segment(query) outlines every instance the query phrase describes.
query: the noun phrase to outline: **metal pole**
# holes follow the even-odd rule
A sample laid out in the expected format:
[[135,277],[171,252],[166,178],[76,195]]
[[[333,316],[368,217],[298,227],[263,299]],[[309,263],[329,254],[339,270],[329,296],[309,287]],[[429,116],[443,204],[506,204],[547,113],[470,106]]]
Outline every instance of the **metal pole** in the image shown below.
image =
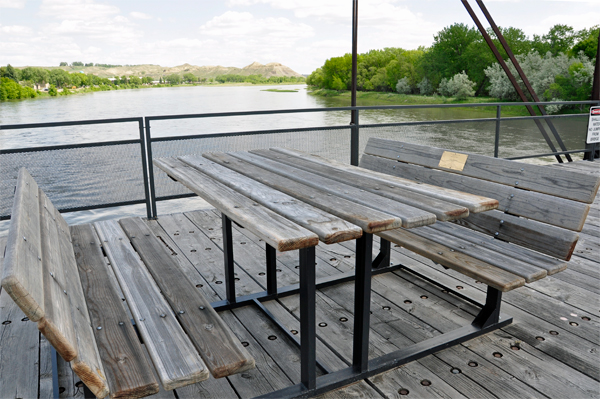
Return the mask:
[[[507,65],[498,51],[491,38],[468,3],[468,0],[461,0],[470,15],[483,36],[486,42],[506,74],[522,101],[526,104],[529,100],[518,84],[515,78],[508,68]],[[535,122],[545,140],[549,146],[552,152],[557,152],[556,148],[539,120],[536,119]],[[531,116],[536,116],[535,112],[530,105],[526,105],[526,107]],[[561,164],[563,161],[560,155],[556,155],[556,159]]]
[[[600,101],[600,35],[599,33],[598,40],[598,46],[597,50],[594,77],[592,91],[592,100],[596,100]],[[587,160],[592,161],[597,157],[596,154],[598,151],[598,142],[593,144],[586,144],[586,149],[591,150],[590,152],[584,154],[584,159]],[[600,105],[600,102],[599,103],[596,105]]]
[[152,143],[150,129],[150,121],[147,116],[144,119],[145,123],[146,135],[147,161],[149,166],[148,168],[150,188],[150,199],[152,211],[152,215],[151,219],[157,219],[155,188],[153,168]]
[[229,303],[236,303],[235,284],[233,249],[232,227],[231,220],[224,214],[222,214],[222,226],[223,246],[224,258],[225,274],[226,296]]
[[501,107],[499,104],[497,107],[496,123],[495,138],[494,157],[497,158],[499,157],[499,143],[500,135],[501,115]]
[[[535,102],[541,102],[531,85],[507,42],[485,6],[482,0],[476,0],[480,8],[489,22],[493,30],[514,66],[531,96]],[[568,151],[554,125],[550,120],[546,119],[546,121],[558,144],[562,151]],[[548,115],[543,105],[537,105],[542,115],[546,116]],[[572,162],[572,158],[569,154],[565,154],[565,156],[569,162]]]
[[353,354],[353,367],[356,372],[365,372],[368,368],[368,358],[369,340],[370,318],[371,284],[372,268],[372,251],[373,235],[370,233],[363,233],[362,237],[356,240],[355,292]]
[[301,335],[300,339],[301,343],[301,382],[307,390],[315,389],[316,385],[316,297],[315,252],[315,247],[301,248],[299,252],[300,286],[300,321]]
[[266,252],[267,284],[267,294],[276,294],[277,292],[276,262],[276,249],[270,245],[266,243]]
[[[351,106],[356,107],[357,75],[357,46],[358,24],[358,0],[353,0],[353,9],[352,16],[353,14],[352,27],[352,71],[351,94]],[[359,138],[358,115],[358,110],[351,110],[351,155],[350,164],[357,166],[359,161],[358,159],[359,155]]]
[[142,162],[144,185],[147,214],[148,219],[152,219],[152,209],[150,196],[148,176],[148,170],[149,168],[147,154],[147,145],[145,137],[144,128],[143,118],[141,116],[139,119],[139,125],[140,141]]

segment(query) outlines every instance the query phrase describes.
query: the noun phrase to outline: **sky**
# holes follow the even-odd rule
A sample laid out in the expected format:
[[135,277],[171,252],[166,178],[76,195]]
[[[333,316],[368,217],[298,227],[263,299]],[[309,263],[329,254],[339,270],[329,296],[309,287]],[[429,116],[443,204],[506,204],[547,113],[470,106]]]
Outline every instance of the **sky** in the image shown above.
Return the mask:
[[[187,63],[194,65],[216,65],[242,67],[253,63],[279,62],[302,74],[308,74],[323,64],[326,59],[351,52],[352,22],[352,0],[98,0],[0,0],[0,65],[27,66],[58,66],[61,61],[70,62],[77,61],[110,64],[155,64],[171,67]],[[474,25],[460,0],[359,0],[358,52],[394,46],[409,49],[432,45],[436,32],[454,23]],[[485,0],[485,4],[498,26],[520,28],[530,37],[534,34],[543,35],[555,24],[567,24],[578,30],[600,24],[600,0]],[[470,4],[485,21],[474,0],[470,0]]]

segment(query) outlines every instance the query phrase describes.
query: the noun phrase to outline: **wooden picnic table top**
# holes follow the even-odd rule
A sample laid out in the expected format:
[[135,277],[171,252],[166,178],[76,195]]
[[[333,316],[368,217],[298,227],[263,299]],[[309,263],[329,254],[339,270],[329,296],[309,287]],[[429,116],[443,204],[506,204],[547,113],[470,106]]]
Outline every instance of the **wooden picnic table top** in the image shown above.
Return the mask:
[[272,149],[247,152],[215,153],[155,159],[155,165],[186,186],[231,219],[252,231],[281,252],[313,246],[319,241],[329,244],[355,239],[365,233],[375,233],[400,228],[411,228],[430,225],[439,220],[447,221],[467,217],[470,212],[479,212],[497,208],[498,200],[424,184],[414,184],[402,179],[335,162],[294,150]]

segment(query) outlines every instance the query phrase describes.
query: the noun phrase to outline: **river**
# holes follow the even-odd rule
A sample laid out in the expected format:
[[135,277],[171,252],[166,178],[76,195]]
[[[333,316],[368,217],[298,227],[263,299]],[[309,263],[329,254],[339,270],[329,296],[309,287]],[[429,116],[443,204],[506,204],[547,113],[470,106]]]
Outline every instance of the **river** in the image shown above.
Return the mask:
[[[347,105],[334,98],[310,96],[304,85],[286,86],[223,86],[222,85],[109,91],[0,103],[0,125],[14,124],[182,114],[308,108],[324,108]],[[317,112],[312,113],[159,121],[152,122],[152,137],[289,128],[349,125],[349,112]],[[361,150],[369,136],[392,137],[421,144],[493,155],[495,122],[469,122],[457,124],[406,126],[390,129],[361,129]],[[0,148],[5,149],[131,139],[139,138],[137,125],[130,123],[16,130],[0,130]],[[360,111],[360,124],[416,121],[487,118],[495,116],[495,112],[459,108],[417,109]],[[532,121],[505,121],[501,125],[501,158],[550,151]],[[555,124],[568,149],[581,149],[585,140],[586,118],[556,120]],[[77,223],[124,214],[143,214],[144,206],[138,206],[133,208],[77,212],[69,215],[70,223]],[[168,213],[183,209],[180,202],[159,205],[159,213]],[[201,206],[199,200],[182,200],[186,209]],[[298,92],[282,92],[264,91],[274,89],[296,89]],[[549,157],[533,162],[552,162],[554,158]],[[0,234],[6,229],[0,222]]]

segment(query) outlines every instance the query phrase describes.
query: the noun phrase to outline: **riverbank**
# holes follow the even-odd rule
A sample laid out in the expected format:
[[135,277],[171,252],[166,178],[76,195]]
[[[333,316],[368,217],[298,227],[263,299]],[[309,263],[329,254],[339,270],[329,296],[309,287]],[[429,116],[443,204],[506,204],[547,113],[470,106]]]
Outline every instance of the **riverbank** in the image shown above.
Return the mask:
[[[471,97],[464,100],[458,100],[454,98],[437,95],[427,96],[421,95],[403,94],[388,92],[359,91],[357,94],[357,106],[394,105],[428,105],[451,104],[467,104],[490,103],[500,102],[510,104],[510,102],[491,97]],[[318,97],[326,97],[329,102],[339,103],[334,106],[350,106],[351,98],[351,91],[340,91],[324,89],[308,89],[308,94]],[[513,107],[503,107],[502,112],[504,116],[530,116],[525,107],[521,106],[515,106]],[[478,112],[489,113],[496,115],[496,107],[482,106],[480,107],[473,107],[468,109]]]

